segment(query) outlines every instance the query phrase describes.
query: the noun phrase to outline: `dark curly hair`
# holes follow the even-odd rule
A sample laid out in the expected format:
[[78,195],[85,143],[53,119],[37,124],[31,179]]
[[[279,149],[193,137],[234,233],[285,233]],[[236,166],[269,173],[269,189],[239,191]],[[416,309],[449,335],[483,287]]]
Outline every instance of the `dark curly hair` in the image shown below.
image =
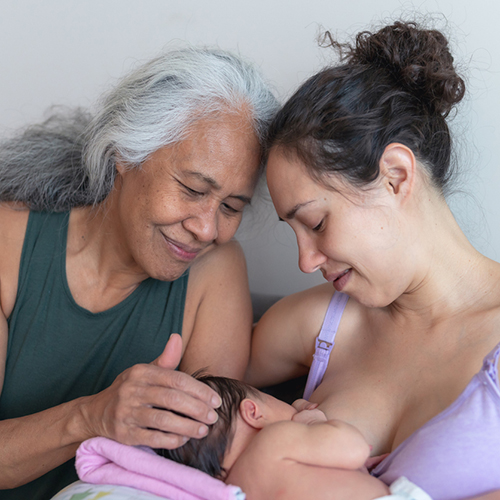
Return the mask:
[[191,439],[181,447],[172,450],[164,449],[155,449],[156,453],[164,457],[200,470],[218,479],[224,479],[228,472],[222,466],[226,451],[230,448],[234,433],[233,423],[237,415],[241,402],[249,396],[259,397],[259,391],[246,383],[234,379],[198,374],[194,374],[195,378],[208,385],[221,396],[222,402],[221,406],[217,409],[218,419],[216,423],[210,426],[208,434],[203,439]]
[[421,163],[426,167],[435,186],[443,190],[450,177],[451,138],[446,119],[454,105],[461,101],[465,92],[464,80],[455,71],[447,40],[439,31],[422,29],[414,22],[399,21],[376,32],[363,31],[357,35],[353,44],[340,44],[327,32],[323,39],[340,53],[341,65],[327,68],[307,80],[285,104],[272,123],[268,138],[268,149],[276,145],[286,154],[295,155],[319,180],[325,174],[338,172],[355,185],[367,185],[379,176],[379,161],[387,145],[393,142],[398,142],[410,148]]

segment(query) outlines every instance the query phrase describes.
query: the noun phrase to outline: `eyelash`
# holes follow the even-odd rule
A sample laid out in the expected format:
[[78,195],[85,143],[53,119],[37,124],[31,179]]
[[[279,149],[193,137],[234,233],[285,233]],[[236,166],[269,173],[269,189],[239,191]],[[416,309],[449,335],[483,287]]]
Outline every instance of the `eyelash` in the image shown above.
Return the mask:
[[202,196],[204,193],[197,191],[189,187],[184,184],[181,184],[188,194],[194,196]]
[[324,222],[324,219],[322,219],[320,223],[316,226],[312,228],[313,231],[318,232],[322,230]]
[[229,205],[224,203],[223,205],[222,203],[223,208],[228,212],[228,215],[236,215],[240,213],[241,211],[232,207]]
[[[180,183],[189,195],[195,197],[199,197],[204,195],[205,193],[197,191],[193,189],[182,183]],[[234,208],[229,205],[224,203],[222,205],[225,211],[230,215],[235,215],[241,212],[240,211],[240,210]]]

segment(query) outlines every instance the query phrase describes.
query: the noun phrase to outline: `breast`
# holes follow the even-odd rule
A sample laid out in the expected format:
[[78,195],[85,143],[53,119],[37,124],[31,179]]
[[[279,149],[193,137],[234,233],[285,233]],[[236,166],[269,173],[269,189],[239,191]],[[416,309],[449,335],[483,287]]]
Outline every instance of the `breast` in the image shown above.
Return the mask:
[[341,336],[335,345],[323,381],[313,394],[310,400],[318,403],[328,417],[342,419],[358,427],[372,446],[374,455],[390,452],[415,431],[450,405],[457,398],[480,368],[487,349],[476,347],[477,355],[471,356],[473,350],[457,343],[445,350],[441,344],[423,346],[412,336],[407,337],[399,334],[388,335],[385,329],[386,335],[378,330],[375,334],[353,337],[346,343]]
[[416,431],[404,441],[375,469],[374,474],[385,482],[390,483],[400,476],[404,476],[422,488],[433,498],[447,500],[477,496],[492,490],[500,490],[500,476],[497,471],[500,460],[500,392],[496,381],[484,370],[473,378],[462,394],[447,408]]
[[401,409],[397,401],[401,399],[391,385],[381,378],[368,377],[346,373],[338,374],[339,375],[326,374],[322,384],[315,390],[310,401],[319,403],[319,408],[325,413],[328,418],[343,420],[357,427],[363,434],[368,443],[373,447],[372,454],[377,455],[391,451],[394,438],[401,421]]

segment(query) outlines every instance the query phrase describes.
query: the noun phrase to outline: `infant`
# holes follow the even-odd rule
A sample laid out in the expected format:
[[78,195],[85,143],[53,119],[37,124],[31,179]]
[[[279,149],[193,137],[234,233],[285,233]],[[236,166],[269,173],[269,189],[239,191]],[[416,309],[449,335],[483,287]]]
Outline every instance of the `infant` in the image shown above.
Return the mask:
[[381,481],[369,475],[366,465],[370,452],[370,447],[360,432],[354,427],[342,421],[330,420],[314,405],[301,403],[306,409],[299,411],[292,406],[239,381],[222,377],[198,376],[197,378],[217,391],[222,399],[218,421],[211,427],[207,436],[202,439],[192,439],[180,448],[173,450],[155,450],[162,456],[199,469],[230,484],[238,486],[246,493],[247,500],[271,500],[281,498],[289,500],[303,500],[309,498],[317,500],[372,500],[389,494],[389,488]]

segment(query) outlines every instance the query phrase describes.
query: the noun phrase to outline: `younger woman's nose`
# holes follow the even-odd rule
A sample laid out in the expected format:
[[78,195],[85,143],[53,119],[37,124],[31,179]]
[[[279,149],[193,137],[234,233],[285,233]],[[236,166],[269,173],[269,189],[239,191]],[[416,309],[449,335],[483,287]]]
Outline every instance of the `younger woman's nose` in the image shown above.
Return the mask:
[[325,255],[312,243],[299,242],[299,267],[303,273],[310,273],[314,272],[319,269],[321,265],[325,263],[327,259]]

